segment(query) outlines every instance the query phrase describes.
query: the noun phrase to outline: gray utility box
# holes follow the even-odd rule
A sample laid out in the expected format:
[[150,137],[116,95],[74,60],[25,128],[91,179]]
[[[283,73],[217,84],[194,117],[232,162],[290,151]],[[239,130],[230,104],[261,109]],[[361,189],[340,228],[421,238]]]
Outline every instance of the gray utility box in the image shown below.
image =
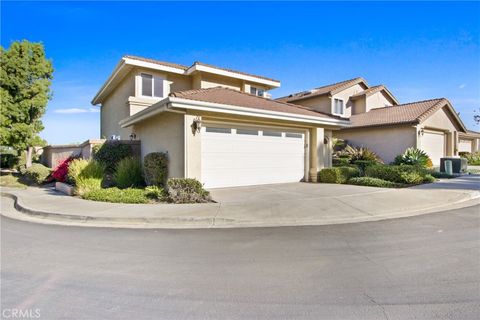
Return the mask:
[[459,173],[464,172],[467,170],[467,166],[468,164],[466,159],[462,158],[457,158],[449,157],[447,158],[441,158],[440,161],[440,170],[441,172],[445,172],[445,161],[448,160],[452,162],[452,165],[453,173]]

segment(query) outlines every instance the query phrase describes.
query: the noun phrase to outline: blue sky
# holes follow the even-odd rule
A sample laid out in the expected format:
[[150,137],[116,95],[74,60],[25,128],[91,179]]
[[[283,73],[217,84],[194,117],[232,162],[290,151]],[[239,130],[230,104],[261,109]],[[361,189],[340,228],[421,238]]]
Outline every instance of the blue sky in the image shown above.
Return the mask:
[[282,81],[282,87],[271,92],[274,97],[359,76],[366,78],[370,85],[385,84],[403,102],[442,97],[449,98],[469,129],[480,130],[473,124],[473,109],[480,109],[480,2],[463,3],[431,2],[382,3],[336,2],[323,3],[249,2],[244,3],[198,2],[191,3],[135,2],[1,2],[1,45],[7,48],[13,40],[25,39],[44,42],[47,56],[53,60],[55,71],[53,85],[54,97],[43,120],[46,128],[41,135],[51,144],[78,142],[99,136],[99,108],[91,106],[90,101],[123,54],[132,54],[189,65],[197,60],[203,62],[275,78]]

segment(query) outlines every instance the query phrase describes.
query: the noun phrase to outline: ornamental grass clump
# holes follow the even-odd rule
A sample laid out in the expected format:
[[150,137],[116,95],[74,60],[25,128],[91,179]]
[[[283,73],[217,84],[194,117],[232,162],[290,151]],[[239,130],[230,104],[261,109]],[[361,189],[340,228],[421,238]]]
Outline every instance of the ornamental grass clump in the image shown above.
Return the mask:
[[69,169],[69,176],[75,184],[75,190],[78,195],[83,195],[93,190],[101,188],[103,179],[105,174],[105,166],[104,164],[94,160],[88,161],[84,160],[80,160],[73,164],[71,172]]
[[134,157],[129,157],[121,160],[118,164],[114,175],[114,179],[116,184],[119,188],[123,189],[131,187],[142,187],[144,184],[143,171],[141,162],[138,158]]

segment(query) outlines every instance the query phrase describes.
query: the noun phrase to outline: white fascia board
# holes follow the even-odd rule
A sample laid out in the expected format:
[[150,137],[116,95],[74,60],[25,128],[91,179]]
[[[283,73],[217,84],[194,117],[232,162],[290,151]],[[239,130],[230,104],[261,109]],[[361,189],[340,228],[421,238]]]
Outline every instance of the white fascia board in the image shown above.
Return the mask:
[[184,99],[174,97],[170,97],[170,107],[182,108],[187,109],[205,111],[226,113],[227,114],[231,114],[258,117],[306,123],[341,126],[347,126],[351,123],[346,120],[324,118],[281,112],[255,109],[251,108],[229,105]]
[[162,71],[179,74],[185,74],[185,70],[184,69],[167,66],[149,62],[128,58],[123,58],[126,64],[138,67],[140,67],[157,70]]
[[125,62],[123,58],[122,58],[116,66],[111,74],[91,101],[92,105],[96,105],[100,103],[100,101],[97,101],[101,98],[100,97],[106,90],[110,85],[114,79],[115,79],[125,66]]
[[201,65],[196,64],[187,69],[185,73],[189,75],[196,71],[204,72],[230,77],[239,79],[252,82],[266,85],[271,87],[276,88],[280,87],[280,82],[247,75],[242,74],[231,71],[224,70],[212,67]]

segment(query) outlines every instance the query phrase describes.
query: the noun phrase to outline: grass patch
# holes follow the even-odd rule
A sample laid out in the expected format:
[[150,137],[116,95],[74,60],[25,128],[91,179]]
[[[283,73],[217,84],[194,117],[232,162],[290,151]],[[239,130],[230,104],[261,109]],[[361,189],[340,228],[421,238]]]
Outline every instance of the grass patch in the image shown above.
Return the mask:
[[4,187],[8,187],[19,188],[25,189],[27,185],[24,183],[20,177],[10,174],[3,175],[3,173],[0,177],[0,186]]
[[118,203],[143,204],[148,203],[149,200],[144,189],[138,189],[132,188],[120,189],[116,187],[111,188],[105,188],[107,189],[98,188],[90,190],[83,194],[82,198],[89,200],[105,202]]

